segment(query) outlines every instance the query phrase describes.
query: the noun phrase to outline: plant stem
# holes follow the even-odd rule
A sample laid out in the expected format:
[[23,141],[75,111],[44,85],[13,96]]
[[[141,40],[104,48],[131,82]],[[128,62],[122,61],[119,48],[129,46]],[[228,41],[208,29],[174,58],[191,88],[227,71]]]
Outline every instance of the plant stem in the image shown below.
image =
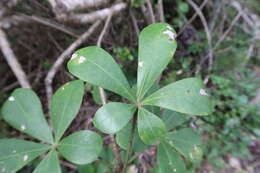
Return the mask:
[[126,173],[127,169],[128,163],[129,158],[132,151],[133,140],[135,132],[136,125],[137,119],[137,113],[135,113],[133,119],[132,127],[131,132],[130,138],[128,144],[126,156],[124,162],[123,170],[122,173]]

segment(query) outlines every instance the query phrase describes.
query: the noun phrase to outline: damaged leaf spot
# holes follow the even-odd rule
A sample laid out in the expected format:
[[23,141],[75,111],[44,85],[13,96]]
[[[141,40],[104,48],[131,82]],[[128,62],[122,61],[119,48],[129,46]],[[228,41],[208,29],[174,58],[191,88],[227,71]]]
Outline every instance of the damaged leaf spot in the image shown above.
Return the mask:
[[143,62],[141,60],[138,64],[139,67],[143,67]]
[[204,95],[207,96],[208,95],[205,89],[200,89],[200,95]]
[[76,58],[77,58],[78,55],[76,54],[72,54],[71,59],[72,60]]
[[10,96],[8,99],[8,101],[15,101],[15,100],[14,96]]
[[78,61],[79,65],[80,64],[86,61],[86,58],[82,56],[81,55]]
[[176,36],[176,34],[172,31],[168,29],[169,30],[164,31],[163,34],[168,35],[169,39],[169,40],[173,41],[171,40],[175,40]]
[[26,128],[26,126],[25,125],[21,125],[21,129],[23,132]]
[[29,155],[24,155],[23,160],[23,161],[27,161],[29,157],[27,156]]

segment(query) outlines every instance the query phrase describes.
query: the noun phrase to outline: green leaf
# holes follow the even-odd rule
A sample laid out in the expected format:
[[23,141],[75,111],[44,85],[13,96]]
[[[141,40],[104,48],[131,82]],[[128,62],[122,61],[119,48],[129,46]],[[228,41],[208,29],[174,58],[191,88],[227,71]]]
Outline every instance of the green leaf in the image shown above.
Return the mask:
[[166,129],[165,125],[161,119],[152,113],[146,110],[147,109],[140,108],[138,112],[138,123],[137,121],[138,128],[138,132],[140,137],[143,141],[144,143],[149,144],[153,144],[157,143],[160,139],[160,138],[164,137],[166,133]]
[[187,116],[188,115],[177,112],[169,110],[166,110],[163,112],[162,119],[164,122],[166,126],[167,130],[173,129],[174,128],[182,124],[186,121],[187,121]]
[[172,148],[169,144],[163,142],[159,145],[158,150],[158,158],[159,166],[163,173],[185,173],[186,171],[184,163],[180,157]]
[[58,149],[63,156],[68,160],[73,163],[78,164],[85,164],[90,163],[97,159],[102,149],[103,142],[101,136],[100,136],[94,132],[87,130],[83,130],[85,131],[80,131],[73,134],[63,139],[60,143],[58,147]]
[[175,111],[187,114],[200,115],[207,115],[211,113],[212,111],[212,107],[208,94],[205,92],[203,83],[200,79],[196,78],[187,78],[168,85],[157,91],[151,95],[143,101],[143,105],[151,105],[158,106]]
[[103,106],[96,112],[93,122],[96,128],[97,128],[103,132],[108,134],[112,134],[117,132],[123,128],[130,120],[133,116],[134,113],[136,109],[135,105],[122,103],[116,102],[111,102]]
[[76,116],[79,110],[81,105],[84,92],[84,86],[83,82],[79,80],[76,80],[71,82],[67,83],[59,88],[54,95],[52,99],[51,106],[51,117],[53,124],[55,135],[55,140],[58,142],[72,121]]
[[2,109],[3,119],[9,124],[13,127],[20,131],[40,140],[49,143],[53,143],[53,139],[51,131],[44,116],[42,109],[42,106],[40,101],[36,94],[31,90],[29,89],[19,88],[14,91],[5,103]]
[[20,169],[26,165],[40,155],[47,151],[50,147],[50,146],[43,144],[39,144],[32,142],[27,141],[18,139],[1,139],[0,142],[0,171],[9,173],[18,171]]
[[168,24],[162,23],[156,23],[148,26],[149,27],[144,28],[139,37],[139,42],[138,69],[137,90],[138,88],[137,95],[140,100],[141,100],[145,94],[154,83],[160,75],[172,58],[175,52],[177,45],[175,40],[176,32]]
[[193,150],[197,150],[198,146],[201,142],[200,137],[195,131],[190,128],[186,128],[179,130],[168,133],[166,139],[168,143],[187,158],[193,159],[193,153],[192,155]]
[[[129,139],[131,134],[132,124],[133,123],[128,123],[122,130],[117,133],[116,137],[116,141],[119,146],[124,149],[127,150]],[[135,131],[134,139],[133,140],[133,144],[132,148],[134,152],[142,152],[149,147],[149,146],[143,143],[143,142],[138,135],[137,131]]]
[[129,84],[125,76],[120,68],[111,55],[101,48],[96,46],[92,46],[90,47],[82,48],[74,53],[71,60],[68,62],[68,66],[69,72],[76,76],[82,80],[101,87],[114,92],[132,101],[136,100],[131,92]]
[[51,151],[40,163],[33,172],[34,173],[61,173],[61,170],[59,162],[58,156],[56,151]]

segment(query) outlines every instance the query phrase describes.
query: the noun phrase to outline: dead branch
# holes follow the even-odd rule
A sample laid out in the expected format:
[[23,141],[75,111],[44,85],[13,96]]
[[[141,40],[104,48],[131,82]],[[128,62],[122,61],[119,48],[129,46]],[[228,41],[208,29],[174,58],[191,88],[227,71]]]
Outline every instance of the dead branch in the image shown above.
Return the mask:
[[155,23],[155,18],[153,10],[152,5],[150,0],[146,0],[146,3],[147,5],[150,18],[150,22],[153,23]]
[[6,35],[4,31],[0,28],[0,48],[8,64],[14,73],[20,84],[23,88],[31,88],[31,86],[28,80],[27,79],[25,72],[22,69],[22,67],[18,61],[13,51],[12,50]]
[[213,54],[212,43],[212,39],[210,31],[208,27],[207,21],[206,20],[202,12],[198,6],[191,0],[187,0],[187,1],[192,7],[196,12],[200,18],[205,30],[208,42],[209,48],[209,54],[208,52],[209,58],[209,70],[211,70],[213,63]]
[[158,6],[158,10],[159,18],[160,22],[165,22],[164,13],[163,4],[163,0],[158,0],[158,4],[157,2]]
[[96,7],[106,4],[110,1],[108,0],[57,0],[57,4],[55,8],[56,9],[60,12],[67,12],[76,10],[85,9],[89,8]]
[[[115,136],[112,134],[108,136],[110,136],[110,137],[112,148],[114,154],[117,161],[119,165],[120,166],[115,169],[120,169],[120,168],[123,164],[123,162],[120,155],[120,151],[115,141]],[[102,39],[103,41],[104,36],[108,29],[108,27],[112,17],[112,14],[108,16],[106,21],[105,24],[105,25],[99,37],[97,42],[97,46],[101,47]],[[99,93],[102,101],[102,105],[105,105],[107,102],[106,94],[103,88],[99,87]]]
[[[186,28],[188,26],[195,20],[198,15],[198,14],[196,11],[194,14],[189,20],[180,30],[177,35],[177,37],[183,33],[183,32]],[[202,11],[205,5],[207,4],[208,0],[204,0],[202,4],[200,5],[199,9]]]
[[229,27],[220,38],[215,45],[213,49],[214,50],[216,50],[220,44],[224,41],[226,37],[231,30],[235,24],[240,18],[241,17],[241,13],[239,12],[236,16],[231,23]]
[[125,8],[126,8],[126,3],[119,3],[109,8],[105,8],[97,11],[85,14],[63,14],[58,16],[58,20],[60,20],[66,22],[80,23],[82,24],[96,22],[94,21],[106,19],[109,15],[118,13],[119,12]]
[[27,23],[36,22],[40,24],[45,25],[52,28],[60,31],[74,37],[74,38],[78,38],[79,36],[72,31],[73,30],[64,25],[50,20],[50,19],[45,18],[36,16],[30,16],[22,14],[16,14],[18,15],[14,15],[5,18],[1,21],[0,26],[1,27],[5,29],[9,29],[12,25],[18,25],[22,23]]
[[99,25],[100,25],[101,21],[97,21],[84,33],[74,42],[59,56],[52,67],[49,71],[45,79],[45,83],[47,98],[48,104],[50,107],[51,98],[53,93],[52,86],[53,79],[55,75],[66,58],[68,58],[76,48],[84,42],[96,29]]

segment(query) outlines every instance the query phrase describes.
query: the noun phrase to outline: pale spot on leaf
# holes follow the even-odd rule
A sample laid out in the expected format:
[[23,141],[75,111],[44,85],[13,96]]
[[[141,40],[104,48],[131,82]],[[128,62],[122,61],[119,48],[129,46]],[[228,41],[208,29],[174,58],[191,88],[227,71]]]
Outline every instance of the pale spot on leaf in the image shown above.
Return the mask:
[[208,95],[205,89],[200,89],[200,94],[202,95],[206,95],[207,96]]
[[76,58],[77,58],[78,55],[76,54],[72,54],[71,59],[72,60]]
[[6,169],[4,167],[1,171],[2,173],[6,171]]
[[16,153],[16,150],[11,151],[14,153]]
[[141,60],[138,64],[139,67],[143,67],[143,63],[144,64]]
[[29,157],[28,155],[24,155],[23,160],[23,161],[27,161]]
[[178,170],[174,169],[172,170],[175,172]]
[[184,72],[181,70],[179,70],[175,73],[178,75],[182,74]]
[[21,125],[21,130],[25,130],[26,128],[26,126],[25,125]]
[[8,101],[15,101],[15,97],[14,96],[10,96],[8,99]]
[[172,30],[173,30],[172,27],[168,26],[167,25],[167,29]]
[[190,158],[192,159],[193,158],[193,154],[191,153],[189,153]]
[[86,61],[86,58],[82,56],[81,55],[78,61],[79,65],[80,64]]
[[66,88],[63,87],[60,89],[64,90]]
[[170,40],[174,40],[176,38],[176,34],[172,31],[171,30],[167,30],[162,33],[168,35],[168,36]]

